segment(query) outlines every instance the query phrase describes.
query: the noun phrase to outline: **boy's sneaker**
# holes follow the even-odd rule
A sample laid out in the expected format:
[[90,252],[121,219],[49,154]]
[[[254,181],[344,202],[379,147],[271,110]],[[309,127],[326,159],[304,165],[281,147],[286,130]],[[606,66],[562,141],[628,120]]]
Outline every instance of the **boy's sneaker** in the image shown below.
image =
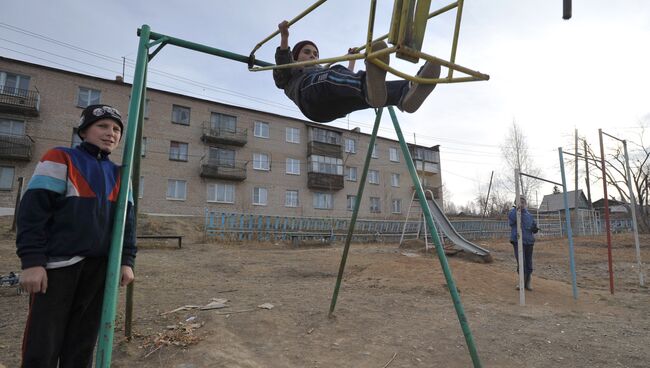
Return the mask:
[[[365,86],[365,95],[366,101],[371,107],[376,108],[384,107],[387,99],[387,92],[385,79],[387,71],[366,60],[365,63],[366,67]],[[384,41],[375,41],[372,45],[372,52],[380,51],[388,47]],[[389,64],[390,59],[389,54],[385,54],[377,58],[386,64]]]
[[[428,96],[433,90],[437,84],[420,84],[411,82],[408,90],[403,97],[399,107],[403,112],[412,113],[418,110]],[[427,61],[418,72],[417,77],[426,78],[439,78],[441,71],[441,65]]]

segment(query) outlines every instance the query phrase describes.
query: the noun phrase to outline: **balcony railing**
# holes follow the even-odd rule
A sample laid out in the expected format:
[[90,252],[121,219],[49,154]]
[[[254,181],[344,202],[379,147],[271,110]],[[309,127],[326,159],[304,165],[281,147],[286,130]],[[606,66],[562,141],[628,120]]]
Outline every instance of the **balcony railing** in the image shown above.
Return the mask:
[[29,136],[0,135],[0,158],[14,160],[24,160],[28,161],[31,160],[34,142]]
[[210,122],[204,122],[203,127],[202,141],[206,143],[218,143],[239,146],[244,146],[247,142],[247,129],[236,129],[218,128],[212,127]]
[[308,149],[307,156],[315,155],[332,157],[339,158],[343,158],[342,151],[342,146],[338,144],[334,144],[321,142],[317,141],[310,141],[308,144]]
[[206,178],[220,179],[237,181],[241,181],[245,180],[247,176],[246,169],[247,162],[241,163],[237,162],[231,163],[225,163],[212,160],[206,160],[201,162],[201,171],[200,176]]
[[25,90],[5,86],[0,88],[0,112],[9,113],[18,113],[30,116],[38,116],[40,109],[40,94],[36,91]]
[[339,190],[344,188],[344,176],[342,175],[330,174],[314,172],[308,172],[308,189],[327,190]]

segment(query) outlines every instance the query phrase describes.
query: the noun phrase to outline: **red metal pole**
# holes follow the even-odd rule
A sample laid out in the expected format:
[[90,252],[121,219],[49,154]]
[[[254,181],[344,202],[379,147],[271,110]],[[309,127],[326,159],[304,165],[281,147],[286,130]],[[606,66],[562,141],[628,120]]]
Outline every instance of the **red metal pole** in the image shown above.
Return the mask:
[[603,134],[601,129],[599,129],[600,154],[601,158],[602,172],[603,189],[604,195],[605,215],[606,231],[607,235],[608,257],[609,280],[610,284],[610,293],[614,295],[614,279],[612,261],[612,251],[611,234],[610,223],[609,210],[607,190],[607,185],[604,155]]

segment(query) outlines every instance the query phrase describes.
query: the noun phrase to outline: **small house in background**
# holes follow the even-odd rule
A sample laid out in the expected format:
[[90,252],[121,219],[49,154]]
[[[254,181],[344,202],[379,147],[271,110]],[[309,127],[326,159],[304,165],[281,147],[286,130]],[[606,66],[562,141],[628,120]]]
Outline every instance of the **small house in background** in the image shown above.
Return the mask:
[[[609,199],[608,203],[610,218],[626,218],[630,217],[629,204],[624,202],[618,201],[614,199]],[[594,210],[598,211],[602,219],[605,211],[605,206],[604,199],[601,199],[593,203]]]
[[[564,210],[564,202],[563,193],[557,193],[555,194],[550,194],[544,196],[541,203],[538,208],[539,213],[557,212],[558,211]],[[589,209],[589,203],[587,199],[582,190],[578,190],[578,202],[576,207],[576,200],[575,191],[567,191],[569,209],[572,211],[576,209]]]

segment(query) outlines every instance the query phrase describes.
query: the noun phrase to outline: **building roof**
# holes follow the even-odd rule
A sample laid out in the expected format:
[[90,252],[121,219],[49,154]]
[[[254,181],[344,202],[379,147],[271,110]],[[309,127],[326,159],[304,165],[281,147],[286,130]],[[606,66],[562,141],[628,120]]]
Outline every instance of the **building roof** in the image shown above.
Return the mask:
[[[563,210],[564,208],[564,202],[563,193],[553,194],[545,195],[539,207],[539,212],[549,212]],[[582,190],[578,190],[579,199],[578,200],[578,208],[588,208],[588,202]],[[575,209],[575,191],[567,191],[569,209]]]

